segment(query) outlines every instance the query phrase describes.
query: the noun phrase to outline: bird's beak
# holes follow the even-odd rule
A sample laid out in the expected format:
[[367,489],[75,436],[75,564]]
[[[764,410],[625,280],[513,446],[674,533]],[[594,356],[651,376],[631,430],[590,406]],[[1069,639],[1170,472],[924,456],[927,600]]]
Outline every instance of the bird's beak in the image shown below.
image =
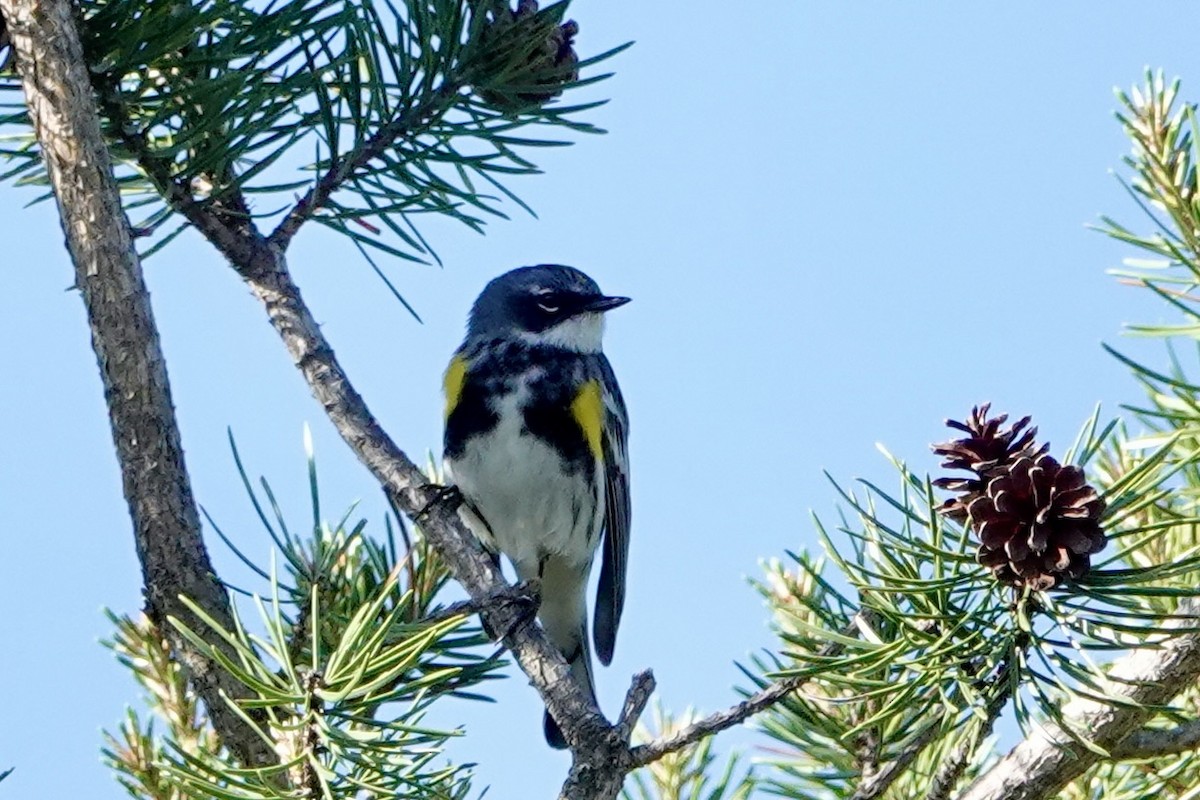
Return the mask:
[[616,308],[630,302],[631,297],[609,296],[599,295],[587,302],[584,310],[590,312],[605,312]]

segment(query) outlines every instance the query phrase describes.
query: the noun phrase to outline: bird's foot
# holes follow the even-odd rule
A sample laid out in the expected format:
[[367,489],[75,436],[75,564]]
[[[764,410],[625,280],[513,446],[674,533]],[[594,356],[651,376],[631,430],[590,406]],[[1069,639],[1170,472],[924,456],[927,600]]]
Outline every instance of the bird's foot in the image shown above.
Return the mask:
[[540,604],[540,582],[536,580],[520,582],[512,586],[508,586],[492,595],[486,602],[482,604],[484,608],[494,608],[498,606],[515,606],[516,616],[507,622],[502,629],[498,629],[489,622],[486,615],[480,615],[485,634],[493,641],[501,641],[518,628],[535,617]]
[[445,506],[450,510],[454,510],[464,503],[464,498],[458,487],[453,485],[427,484],[422,488],[425,495],[429,498],[424,505],[413,518],[415,523],[419,524],[440,506]]

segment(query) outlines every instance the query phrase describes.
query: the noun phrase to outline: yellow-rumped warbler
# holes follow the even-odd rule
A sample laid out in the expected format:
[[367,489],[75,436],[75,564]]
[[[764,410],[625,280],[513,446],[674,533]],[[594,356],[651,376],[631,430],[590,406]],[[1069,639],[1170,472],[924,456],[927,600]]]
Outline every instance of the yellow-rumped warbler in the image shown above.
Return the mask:
[[[603,531],[605,543],[594,618],[596,646],[601,663],[610,664],[624,599],[630,520],[626,409],[611,366],[601,350],[604,312],[627,303],[629,298],[605,296],[594,281],[579,270],[557,264],[518,268],[491,280],[470,311],[465,340],[454,355],[445,374],[446,407],[444,453],[449,478],[464,496],[463,516],[488,549],[508,556],[521,580],[540,579],[541,599],[538,615],[551,643],[564,655],[573,675],[595,699],[587,634],[586,588],[593,558]],[[546,740],[556,748],[567,746],[561,731],[547,712],[544,721]]]

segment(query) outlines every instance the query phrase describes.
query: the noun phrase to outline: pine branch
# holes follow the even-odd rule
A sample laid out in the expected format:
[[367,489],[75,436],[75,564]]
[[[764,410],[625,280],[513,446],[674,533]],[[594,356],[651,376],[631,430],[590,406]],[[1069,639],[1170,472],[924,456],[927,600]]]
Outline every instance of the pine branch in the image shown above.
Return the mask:
[[[1167,704],[1200,676],[1200,633],[1191,632],[1170,637],[1158,647],[1136,650],[1116,662],[1109,673],[1108,693],[1122,701],[1120,705],[1081,697],[1063,707],[1063,717],[1076,734],[1071,734],[1052,724],[1039,728],[979,778],[960,796],[960,800],[1038,800],[1051,796],[1103,758],[1102,752],[1119,752],[1120,743],[1133,732],[1140,736],[1142,727],[1156,712],[1156,708]],[[1165,627],[1192,628],[1200,614],[1200,602],[1189,598],[1180,604],[1179,612]],[[1085,746],[1077,737],[1084,733],[1093,747]]]
[[185,664],[223,742],[245,766],[275,764],[275,754],[223,699],[242,697],[246,691],[164,623],[168,616],[177,616],[201,631],[205,626],[179,600],[189,596],[214,620],[231,622],[228,597],[214,574],[201,537],[199,520],[184,461],[164,360],[149,300],[101,130],[71,4],[65,0],[0,0],[0,7],[20,63],[26,102],[48,171],[87,313],[105,392],[114,441],[144,577],[149,614],[168,632],[173,650]]
[[330,167],[312,188],[293,207],[270,235],[269,241],[282,250],[286,250],[294,236],[305,223],[327,203],[331,195],[398,140],[412,135],[415,130],[442,116],[452,106],[463,85],[456,81],[448,81],[430,95],[427,100],[379,128],[362,145],[339,159],[334,159]]

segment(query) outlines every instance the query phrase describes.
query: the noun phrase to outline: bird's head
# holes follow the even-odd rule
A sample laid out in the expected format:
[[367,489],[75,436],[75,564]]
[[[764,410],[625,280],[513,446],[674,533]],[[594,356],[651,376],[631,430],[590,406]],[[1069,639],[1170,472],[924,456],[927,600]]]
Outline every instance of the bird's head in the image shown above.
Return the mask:
[[532,344],[546,345],[580,352],[600,352],[604,313],[628,302],[629,298],[604,295],[594,280],[579,270],[562,265],[539,265],[514,269],[494,279],[485,287],[472,308],[468,324],[468,338],[494,337],[513,338]]

